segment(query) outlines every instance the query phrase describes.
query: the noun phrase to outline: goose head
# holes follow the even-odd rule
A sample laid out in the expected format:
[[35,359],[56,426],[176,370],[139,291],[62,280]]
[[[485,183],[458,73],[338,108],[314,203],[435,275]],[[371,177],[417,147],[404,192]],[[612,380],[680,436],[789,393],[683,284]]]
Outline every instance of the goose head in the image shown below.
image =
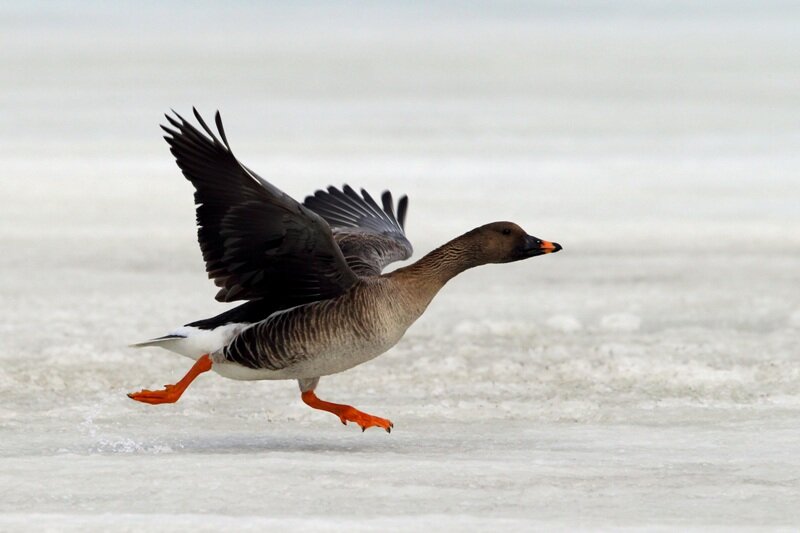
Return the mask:
[[540,255],[558,252],[562,247],[557,243],[546,241],[528,234],[519,226],[511,222],[494,222],[477,228],[468,233],[477,253],[476,259],[482,263],[505,263],[522,260]]

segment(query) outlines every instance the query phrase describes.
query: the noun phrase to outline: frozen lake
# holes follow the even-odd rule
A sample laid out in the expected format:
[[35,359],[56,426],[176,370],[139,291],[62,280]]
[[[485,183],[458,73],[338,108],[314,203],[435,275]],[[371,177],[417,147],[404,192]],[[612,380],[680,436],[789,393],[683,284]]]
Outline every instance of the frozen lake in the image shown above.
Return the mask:
[[[209,4],[168,8],[152,3],[113,11],[76,2],[65,7],[11,3],[0,9],[0,251],[0,529],[69,531],[186,528],[194,530],[450,530],[796,528],[800,520],[800,12],[780,3],[735,2],[700,8],[691,3],[623,2],[606,9],[590,2],[568,12],[554,2],[504,3],[492,10],[441,3],[391,10],[383,3],[351,11],[313,4],[291,10],[242,2],[222,13]],[[128,349],[126,345],[221,311],[196,245],[191,187],[180,175],[156,127],[169,107],[188,115],[193,104],[207,115],[220,108],[233,149],[246,164],[298,199],[330,183],[410,194],[407,230],[418,257],[469,228],[494,220],[514,220],[533,235],[563,244],[564,252],[510,265],[481,267],[452,280],[399,345],[373,362],[321,381],[319,395],[393,420],[394,432],[361,431],[302,405],[295,382],[238,382],[204,374],[175,405],[147,406],[130,401],[124,393],[177,380],[190,361],[164,351]]]

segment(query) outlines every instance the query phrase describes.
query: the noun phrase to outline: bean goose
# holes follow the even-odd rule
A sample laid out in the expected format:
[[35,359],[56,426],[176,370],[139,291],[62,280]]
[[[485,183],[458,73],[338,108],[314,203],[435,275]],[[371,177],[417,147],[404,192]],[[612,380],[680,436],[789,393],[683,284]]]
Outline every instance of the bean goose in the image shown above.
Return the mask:
[[156,346],[190,357],[196,361],[185,377],[161,390],[145,390],[129,394],[131,399],[150,404],[176,403],[190,383],[201,373],[212,370],[225,377],[242,380],[297,379],[303,401],[311,407],[334,413],[343,423],[354,422],[364,429],[375,426],[391,432],[392,422],[360,411],[350,406],[323,401],[314,394],[320,377],[341,372],[379,356],[397,343],[447,281],[461,272],[483,264],[516,261],[561,250],[560,245],[535,238],[511,222],[495,222],[473,229],[436,249],[409,266],[382,275],[382,271],[389,263],[410,258],[413,249],[403,232],[408,201],[404,195],[395,206],[390,192],[383,193],[380,205],[365,190],[359,194],[348,186],[318,191],[300,204],[239,162],[231,150],[218,112],[215,117],[216,135],[197,112],[193,112],[203,132],[177,114],[167,116],[166,139],[181,171],[194,187],[199,240],[208,275],[220,289],[215,298],[222,302],[246,302],[215,317],[189,323],[162,337],[139,343],[135,347]]

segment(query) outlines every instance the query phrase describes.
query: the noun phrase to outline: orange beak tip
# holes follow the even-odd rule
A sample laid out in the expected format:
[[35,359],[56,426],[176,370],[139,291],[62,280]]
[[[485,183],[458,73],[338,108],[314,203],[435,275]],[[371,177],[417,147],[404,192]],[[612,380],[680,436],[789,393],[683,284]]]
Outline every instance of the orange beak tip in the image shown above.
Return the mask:
[[545,253],[554,253],[562,250],[562,246],[558,243],[546,241],[542,241],[541,248]]

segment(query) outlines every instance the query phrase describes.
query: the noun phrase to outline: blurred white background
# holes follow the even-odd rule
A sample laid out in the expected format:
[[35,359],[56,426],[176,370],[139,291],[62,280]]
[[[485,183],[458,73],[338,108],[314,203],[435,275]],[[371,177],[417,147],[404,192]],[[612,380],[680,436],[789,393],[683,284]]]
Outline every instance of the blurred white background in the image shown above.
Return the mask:
[[[0,388],[0,525],[9,530],[32,523],[66,529],[182,525],[187,527],[456,528],[798,525],[800,410],[800,8],[796,2],[672,2],[655,0],[606,2],[153,2],[6,2],[0,5]],[[398,347],[369,365],[323,380],[320,394],[393,419],[398,430],[391,435],[357,432],[300,405],[294,383],[238,383],[211,376],[198,381],[178,405],[161,408],[132,405],[123,392],[170,382],[184,373],[189,361],[156,350],[136,352],[124,346],[222,310],[205,275],[195,236],[191,185],[180,176],[157,127],[170,107],[188,117],[194,105],[208,118],[219,108],[235,152],[249,167],[299,199],[330,183],[411,196],[407,230],[418,256],[474,226],[504,218],[565,247],[558,255],[466,273],[448,286]]]

